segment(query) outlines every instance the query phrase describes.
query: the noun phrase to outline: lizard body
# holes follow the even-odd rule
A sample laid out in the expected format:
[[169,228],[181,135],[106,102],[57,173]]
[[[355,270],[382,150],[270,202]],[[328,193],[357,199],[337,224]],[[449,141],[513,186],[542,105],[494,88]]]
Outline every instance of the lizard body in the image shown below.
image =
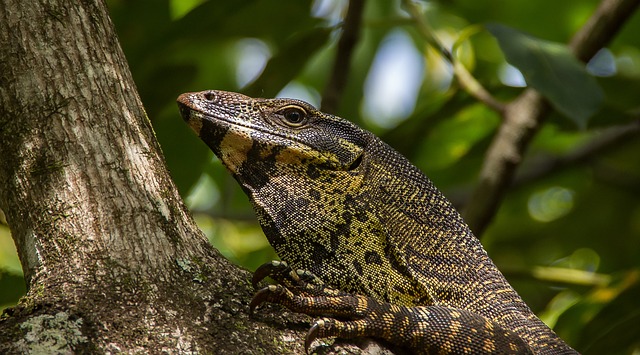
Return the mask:
[[[259,291],[251,307],[265,301],[280,303],[293,310],[313,315],[335,317],[318,320],[312,329],[308,341],[317,336],[377,336],[422,353],[508,353],[571,354],[576,353],[535,316],[495,266],[459,214],[423,173],[402,156],[374,135],[341,118],[320,112],[305,102],[289,99],[255,99],[240,94],[218,91],[182,94],[178,99],[182,116],[225,165],[249,196],[264,232],[280,258],[288,263],[271,264],[256,271],[257,280],[269,275],[281,283]],[[293,270],[309,270],[304,274]]]

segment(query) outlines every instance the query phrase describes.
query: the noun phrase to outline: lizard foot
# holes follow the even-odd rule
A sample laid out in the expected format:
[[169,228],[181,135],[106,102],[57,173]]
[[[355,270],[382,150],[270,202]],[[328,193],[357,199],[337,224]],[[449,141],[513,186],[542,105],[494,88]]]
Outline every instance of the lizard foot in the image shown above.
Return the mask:
[[312,273],[306,270],[293,270],[286,262],[274,260],[260,266],[254,273],[252,280],[253,287],[257,288],[258,283],[267,277],[270,277],[288,289],[295,293],[303,293],[310,296],[335,295],[336,291],[331,290],[325,283]]
[[270,285],[259,290],[250,302],[250,314],[261,304],[265,302],[280,304],[292,311],[306,314],[311,316],[332,317],[316,319],[305,339],[305,349],[308,350],[315,339],[329,337],[336,337],[348,339],[359,337],[375,337],[384,339],[394,344],[409,348],[416,353],[472,354],[481,353],[506,354],[528,354],[530,350],[526,343],[514,333],[483,317],[466,310],[434,305],[410,307],[397,305],[360,295],[348,293],[330,288],[309,271],[293,270],[284,262],[273,262],[261,266],[254,275],[254,285],[269,275],[280,284]]
[[[282,285],[270,285],[257,292],[250,304],[250,312],[254,311],[256,307],[265,302],[280,304],[292,311],[322,317],[314,322],[305,339],[305,348],[307,352],[314,340],[327,337],[337,337],[347,339],[359,337],[375,337],[384,339],[394,344],[409,348],[415,353],[470,354],[486,353],[499,354],[530,354],[531,351],[526,343],[514,333],[501,327],[493,322],[466,310],[437,306],[420,306],[412,307],[400,306],[359,295],[351,295],[347,293],[325,288],[319,296],[306,292],[306,287],[290,289]],[[311,288],[316,293],[317,289]]]
[[282,285],[270,285],[257,292],[250,304],[250,314],[254,311],[256,307],[265,302],[280,304],[292,311],[314,316],[334,317],[339,319],[329,318],[321,318],[315,321],[305,339],[305,350],[308,351],[313,341],[319,338],[336,337],[348,339],[365,336],[373,336],[385,339],[397,344],[411,345],[412,333],[403,327],[397,326],[410,324],[409,314],[403,312],[406,308],[379,301],[365,296],[353,295],[340,291],[325,288],[320,296],[308,294],[304,288],[289,289]]

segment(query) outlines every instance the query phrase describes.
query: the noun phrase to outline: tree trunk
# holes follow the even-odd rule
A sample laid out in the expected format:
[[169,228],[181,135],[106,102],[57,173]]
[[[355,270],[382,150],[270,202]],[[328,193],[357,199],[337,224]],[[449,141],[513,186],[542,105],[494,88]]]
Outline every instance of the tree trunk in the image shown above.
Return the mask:
[[[283,326],[278,330],[254,320],[247,316],[247,305],[253,293],[247,272],[229,263],[210,245],[195,225],[167,172],[160,149],[139,98],[104,4],[101,0],[72,1],[58,0],[3,0],[0,4],[0,207],[4,211],[19,253],[28,286],[28,294],[0,320],[0,353],[138,352],[263,353],[301,352],[303,332],[283,330],[293,316],[282,312],[272,321]],[[300,320],[301,330],[309,323]]]

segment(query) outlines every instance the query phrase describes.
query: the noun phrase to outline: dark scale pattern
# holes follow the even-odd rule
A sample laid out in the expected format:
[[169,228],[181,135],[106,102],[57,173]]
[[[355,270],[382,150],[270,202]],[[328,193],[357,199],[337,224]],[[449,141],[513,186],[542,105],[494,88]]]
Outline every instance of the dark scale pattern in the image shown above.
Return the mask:
[[318,319],[307,337],[306,347],[317,337],[337,336],[347,338],[362,336],[380,337],[418,353],[509,353],[572,354],[576,353],[535,316],[502,276],[455,209],[422,173],[403,157],[372,134],[340,118],[320,112],[307,103],[288,99],[255,99],[236,93],[209,91],[182,95],[178,99],[181,115],[214,152],[242,186],[252,202],[266,236],[284,263],[274,262],[257,269],[254,282],[271,275],[279,284],[259,290],[251,304],[251,311],[262,302],[274,302],[313,316],[332,317]]

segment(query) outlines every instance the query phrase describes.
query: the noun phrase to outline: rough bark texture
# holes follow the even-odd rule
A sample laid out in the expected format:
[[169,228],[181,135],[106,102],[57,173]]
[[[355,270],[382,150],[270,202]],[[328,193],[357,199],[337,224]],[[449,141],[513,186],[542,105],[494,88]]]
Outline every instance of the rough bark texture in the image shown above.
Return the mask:
[[[211,247],[193,222],[167,172],[160,149],[140,101],[103,1],[3,0],[0,4],[0,205],[11,228],[28,284],[28,293],[18,306],[7,311],[0,321],[0,353],[115,353],[120,352],[281,353],[302,352],[301,336],[308,325],[305,319],[283,312],[272,318],[259,317],[250,320],[246,311],[253,292],[248,281],[248,273],[230,264]],[[265,321],[280,325],[280,330],[266,325]],[[298,331],[285,330],[293,325],[298,324]]]

